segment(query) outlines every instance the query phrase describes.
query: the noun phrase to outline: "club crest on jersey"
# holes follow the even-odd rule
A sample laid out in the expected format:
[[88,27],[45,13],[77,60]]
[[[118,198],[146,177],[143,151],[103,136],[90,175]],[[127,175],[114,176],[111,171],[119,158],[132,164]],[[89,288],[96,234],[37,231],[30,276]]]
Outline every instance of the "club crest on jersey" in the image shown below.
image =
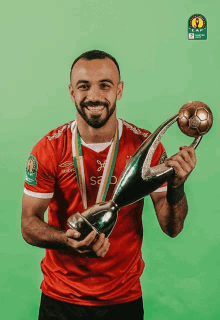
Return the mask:
[[36,178],[38,165],[37,160],[33,155],[30,155],[30,156],[27,163],[26,172],[26,178],[25,180],[28,184],[33,185],[37,185],[37,183]]

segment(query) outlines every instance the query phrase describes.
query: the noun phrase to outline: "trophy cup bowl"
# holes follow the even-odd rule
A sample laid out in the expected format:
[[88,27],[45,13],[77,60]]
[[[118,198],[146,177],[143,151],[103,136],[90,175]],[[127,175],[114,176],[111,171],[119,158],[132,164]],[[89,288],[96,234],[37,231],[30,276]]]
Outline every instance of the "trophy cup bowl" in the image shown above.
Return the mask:
[[201,101],[191,101],[182,106],[178,113],[170,118],[162,124],[143,142],[130,159],[120,176],[113,193],[112,199],[107,202],[98,203],[81,213],[76,213],[68,218],[67,223],[70,228],[75,229],[81,233],[79,240],[84,239],[91,231],[95,230],[97,234],[104,233],[106,237],[109,237],[116,223],[119,209],[136,202],[147,196],[165,183],[172,179],[175,170],[171,167],[166,167],[164,163],[154,167],[149,167],[154,153],[162,137],[166,131],[176,120],[180,129],[183,133],[194,138],[194,142],[190,145],[195,149],[201,141],[203,135],[209,131],[213,122],[213,116],[209,107]]
[[94,205],[85,211],[81,214],[77,213],[69,217],[67,223],[70,228],[75,229],[81,233],[80,237],[76,240],[81,240],[85,238],[91,231],[96,230],[97,234],[104,233],[107,238],[113,229],[115,225],[117,218],[118,207],[112,200],[107,202],[101,202]]

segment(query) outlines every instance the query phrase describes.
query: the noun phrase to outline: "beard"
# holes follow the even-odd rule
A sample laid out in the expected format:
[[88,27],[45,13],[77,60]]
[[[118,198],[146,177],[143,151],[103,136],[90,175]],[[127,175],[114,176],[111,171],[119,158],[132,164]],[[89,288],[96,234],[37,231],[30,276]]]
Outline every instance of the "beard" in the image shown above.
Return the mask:
[[[90,101],[86,102],[82,101],[80,104],[80,107],[75,103],[76,108],[78,112],[88,125],[94,128],[100,128],[105,125],[114,112],[116,108],[116,101],[118,100],[115,100],[115,101],[111,108],[109,108],[110,103],[99,101],[94,102]],[[90,106],[92,107],[99,106],[104,106],[106,110],[106,116],[103,118],[101,118],[101,114],[97,115],[94,114],[89,116],[86,114],[85,109]]]

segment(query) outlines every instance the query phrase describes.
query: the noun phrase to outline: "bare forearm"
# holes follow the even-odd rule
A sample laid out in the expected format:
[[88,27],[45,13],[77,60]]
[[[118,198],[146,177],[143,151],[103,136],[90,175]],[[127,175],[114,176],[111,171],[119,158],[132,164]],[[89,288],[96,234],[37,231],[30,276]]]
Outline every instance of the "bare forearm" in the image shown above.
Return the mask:
[[175,237],[180,233],[183,228],[185,219],[188,212],[188,208],[186,196],[184,192],[184,185],[186,180],[191,173],[194,168],[196,164],[196,160],[195,151],[193,147],[187,147],[183,146],[185,147],[180,147],[180,151],[173,156],[165,160],[165,165],[173,168],[173,172],[174,174],[172,178],[168,183],[167,193],[162,193],[158,195],[152,194],[151,196],[153,200],[154,205],[160,226],[165,233],[171,237]]
[[54,249],[70,249],[67,245],[67,237],[65,231],[63,231],[47,224],[47,223],[43,221],[39,218],[35,216],[33,217],[28,217],[30,218],[26,221],[22,223],[22,235],[25,241],[31,245],[43,248]]
[[184,194],[184,196],[178,203],[174,204],[170,204],[167,199],[168,198],[164,198],[164,200],[161,209],[160,207],[159,222],[161,227],[164,232],[171,237],[175,237],[180,233],[183,228],[184,224],[184,221],[188,212],[188,206],[186,197]]
[[82,240],[79,240],[81,234],[74,229],[68,229],[67,231],[61,230],[52,226],[48,225],[44,220],[44,216],[45,212],[49,205],[50,199],[45,199],[35,198],[25,194],[24,193],[22,201],[22,210],[21,227],[22,235],[25,241],[33,246],[37,246],[42,248],[62,250],[73,250],[79,253],[86,253],[91,251],[95,253],[97,257],[104,257],[107,252],[109,248],[109,241],[103,233],[98,235],[95,231],[90,232],[90,234]]

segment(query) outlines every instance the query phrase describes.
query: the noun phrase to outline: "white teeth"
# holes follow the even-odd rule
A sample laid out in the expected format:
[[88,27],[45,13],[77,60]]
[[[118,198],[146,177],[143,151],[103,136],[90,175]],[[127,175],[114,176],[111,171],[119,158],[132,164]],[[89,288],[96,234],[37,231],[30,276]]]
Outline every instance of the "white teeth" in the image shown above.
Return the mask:
[[100,111],[104,109],[104,106],[98,106],[94,107],[88,106],[90,107],[86,107],[91,111]]

